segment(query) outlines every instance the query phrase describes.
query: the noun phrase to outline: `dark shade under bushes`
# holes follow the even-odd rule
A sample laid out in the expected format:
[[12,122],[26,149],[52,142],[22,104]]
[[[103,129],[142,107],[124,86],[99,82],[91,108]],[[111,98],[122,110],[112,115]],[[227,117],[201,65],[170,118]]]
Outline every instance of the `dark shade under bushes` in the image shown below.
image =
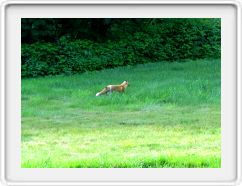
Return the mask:
[[[48,19],[49,24],[45,22],[46,26],[42,25],[39,29],[32,28],[29,24],[31,21],[24,19],[22,22],[22,34],[25,39],[22,38],[22,77],[32,77],[62,74],[68,74],[105,69],[119,66],[132,65],[151,62],[170,61],[181,61],[185,59],[212,58],[219,58],[221,49],[220,44],[221,40],[220,29],[220,19],[128,19],[109,19],[109,22],[106,22],[101,19],[87,19],[90,21],[95,21],[99,20],[100,25],[103,23],[109,25],[105,27],[105,33],[100,34],[95,37],[91,35],[97,33],[97,31],[91,33],[92,27],[85,28],[80,27],[78,31],[78,27],[73,28],[80,36],[83,32],[83,36],[76,37],[73,33],[65,33],[57,35],[54,36],[53,26],[49,25],[59,19]],[[26,37],[27,32],[32,33],[29,41],[35,42],[27,42]],[[45,19],[31,19],[33,23]],[[40,34],[44,26],[47,29],[45,33]],[[32,39],[36,36],[38,41]],[[50,38],[55,37],[53,41]],[[89,30],[91,34],[87,34]]]

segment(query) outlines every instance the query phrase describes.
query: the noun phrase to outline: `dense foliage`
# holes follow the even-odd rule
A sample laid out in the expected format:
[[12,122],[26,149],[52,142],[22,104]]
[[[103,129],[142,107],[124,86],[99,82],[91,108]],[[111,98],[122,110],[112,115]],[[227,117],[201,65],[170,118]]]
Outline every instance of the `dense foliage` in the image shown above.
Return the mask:
[[131,65],[150,62],[173,61],[188,59],[209,58],[220,58],[220,44],[221,40],[220,27],[220,19],[22,19],[22,77],[31,77],[62,74],[71,74],[81,72],[97,70],[119,66]]

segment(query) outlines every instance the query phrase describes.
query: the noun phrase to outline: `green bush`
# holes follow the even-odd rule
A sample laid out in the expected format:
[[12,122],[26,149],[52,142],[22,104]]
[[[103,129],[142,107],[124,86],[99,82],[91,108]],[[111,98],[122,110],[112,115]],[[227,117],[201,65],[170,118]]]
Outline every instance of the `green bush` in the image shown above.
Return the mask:
[[149,22],[147,20],[147,25],[143,29],[139,29],[132,34],[120,32],[114,27],[118,24],[113,25],[114,34],[117,36],[116,39],[109,39],[102,43],[85,39],[72,39],[67,36],[63,36],[55,43],[38,42],[30,44],[22,44],[22,77],[31,77],[62,74],[71,74],[89,71],[99,70],[107,68],[111,68],[119,66],[132,65],[143,63],[163,61],[174,61],[187,59],[210,58],[220,58],[220,42],[221,38],[220,33],[220,19],[152,19],[155,21]]

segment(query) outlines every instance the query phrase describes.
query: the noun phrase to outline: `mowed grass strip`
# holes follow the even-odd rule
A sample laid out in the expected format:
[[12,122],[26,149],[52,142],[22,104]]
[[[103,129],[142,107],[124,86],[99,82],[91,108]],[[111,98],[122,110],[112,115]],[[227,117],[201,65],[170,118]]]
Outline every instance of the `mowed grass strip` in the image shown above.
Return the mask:
[[[125,168],[139,168],[160,167],[169,168],[196,167],[217,168],[221,166],[221,137],[220,118],[221,114],[220,107],[221,81],[220,60],[198,60],[181,63],[165,63],[165,62],[123,67],[94,72],[90,72],[69,76],[59,76],[30,79],[22,79],[22,135],[21,162],[23,168],[49,168],[53,167],[66,168],[85,168],[89,167],[96,168],[110,168],[114,167]],[[98,97],[94,95],[108,84],[118,84],[127,79],[130,85],[124,94],[114,92],[108,95]]]

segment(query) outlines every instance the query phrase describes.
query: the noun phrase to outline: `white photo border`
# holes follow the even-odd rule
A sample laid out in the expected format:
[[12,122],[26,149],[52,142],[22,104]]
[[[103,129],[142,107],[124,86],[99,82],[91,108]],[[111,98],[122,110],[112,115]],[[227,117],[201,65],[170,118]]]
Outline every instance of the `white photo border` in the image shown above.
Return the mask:
[[[241,134],[242,126],[241,128],[242,98],[242,92],[241,88],[242,84],[242,76],[241,72],[242,68],[241,61],[241,20],[241,1],[234,0],[228,1],[185,1],[181,0],[177,1],[169,0],[171,1],[150,1],[146,0],[134,1],[125,1],[120,0],[116,1],[103,1],[101,0],[97,1],[93,0],[87,1],[70,1],[64,0],[66,1],[7,1],[2,4],[1,9],[1,64],[0,68],[1,80],[1,101],[0,99],[1,107],[1,111],[0,115],[1,121],[1,163],[0,161],[1,167],[0,171],[1,175],[1,183],[4,185],[241,185],[241,172],[242,160],[241,145],[242,138]],[[121,182],[94,182],[91,180],[84,182],[27,182],[11,182],[6,179],[6,144],[6,116],[6,104],[5,100],[6,96],[6,89],[5,91],[6,83],[6,55],[5,45],[6,47],[5,39],[6,35],[5,30],[5,18],[6,14],[5,10],[8,5],[76,5],[74,4],[83,5],[87,4],[94,5],[107,5],[111,4],[118,5],[137,5],[141,4],[146,5],[152,5],[156,4],[163,5],[219,5],[223,4],[228,5],[232,5],[236,7],[237,13],[236,17],[237,19],[237,32],[236,36],[237,40],[236,46],[237,45],[236,63],[237,67],[237,88],[237,93],[236,118],[237,122],[236,126],[237,128],[236,149],[237,153],[236,160],[237,165],[236,168],[237,175],[235,180],[231,182]]]

